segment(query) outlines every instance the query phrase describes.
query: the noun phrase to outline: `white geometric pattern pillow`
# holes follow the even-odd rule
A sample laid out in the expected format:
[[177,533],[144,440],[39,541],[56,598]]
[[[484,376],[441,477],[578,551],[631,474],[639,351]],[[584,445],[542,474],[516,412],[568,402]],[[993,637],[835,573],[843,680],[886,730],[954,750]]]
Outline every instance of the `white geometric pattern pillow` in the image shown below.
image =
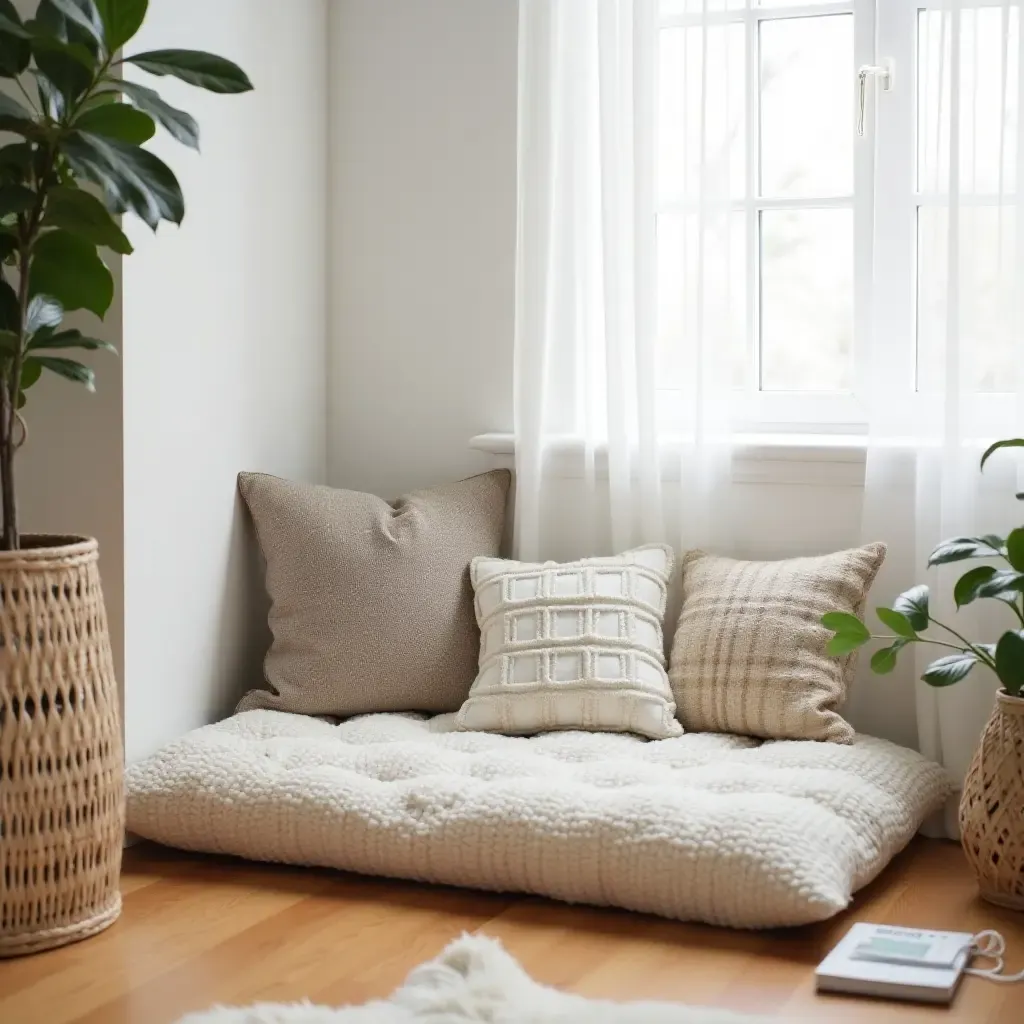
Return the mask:
[[470,563],[476,614],[481,633],[479,673],[456,719],[460,729],[518,735],[565,729],[630,732],[658,740],[681,734],[665,666],[663,628],[668,586],[674,559],[672,548],[652,544],[618,556],[589,558],[569,563],[529,563],[478,556]]

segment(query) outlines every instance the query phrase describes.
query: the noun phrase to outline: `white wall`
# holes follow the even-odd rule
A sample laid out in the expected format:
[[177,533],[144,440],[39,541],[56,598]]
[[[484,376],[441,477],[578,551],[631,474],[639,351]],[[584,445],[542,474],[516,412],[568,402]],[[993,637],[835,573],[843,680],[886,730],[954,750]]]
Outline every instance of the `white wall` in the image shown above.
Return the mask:
[[[152,0],[146,25],[128,51],[178,46],[210,50],[239,62],[251,76],[256,91],[244,96],[214,96],[163,77],[157,86],[168,101],[195,114],[203,131],[201,157],[163,137],[154,147],[180,175],[188,212],[182,228],[163,226],[157,237],[135,221],[129,231],[137,252],[124,261],[124,495],[126,743],[129,762],[150,753],[167,740],[228,711],[242,689],[259,683],[266,640],[262,573],[236,491],[236,474],[245,468],[319,481],[324,475],[326,112],[326,0]],[[150,77],[131,71],[129,76],[155,85]]]
[[332,239],[333,243],[329,432],[329,481],[335,484],[387,495],[487,468],[485,458],[467,448],[473,434],[511,426],[511,399],[515,229],[517,4],[510,0],[331,0]]

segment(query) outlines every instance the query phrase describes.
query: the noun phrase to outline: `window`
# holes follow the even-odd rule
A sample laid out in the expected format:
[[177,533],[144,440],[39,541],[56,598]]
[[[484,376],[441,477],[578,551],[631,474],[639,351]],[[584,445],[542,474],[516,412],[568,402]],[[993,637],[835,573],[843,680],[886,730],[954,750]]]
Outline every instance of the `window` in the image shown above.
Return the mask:
[[[1017,33],[1018,6],[1007,2],[970,2],[956,12],[917,0],[883,0],[851,0],[662,0],[660,9],[656,168],[659,395],[669,422],[674,396],[687,387],[686,339],[693,331],[716,332],[715,344],[747,425],[854,431],[865,421],[862,395],[869,343],[883,347],[885,367],[908,403],[926,399],[943,367],[944,338],[948,323],[949,195],[958,195],[959,250],[964,260],[957,330],[970,339],[969,387],[980,395],[1001,392],[1016,371],[1018,342],[1006,328],[1008,307],[1019,290],[1009,277],[1017,231],[1016,190],[1018,85],[1017,48],[1003,43]],[[881,94],[882,79],[868,76],[863,135],[858,135],[859,68],[892,67],[892,89]],[[961,19],[958,33],[950,33],[950,18]],[[954,36],[962,41],[954,55],[948,41]]]

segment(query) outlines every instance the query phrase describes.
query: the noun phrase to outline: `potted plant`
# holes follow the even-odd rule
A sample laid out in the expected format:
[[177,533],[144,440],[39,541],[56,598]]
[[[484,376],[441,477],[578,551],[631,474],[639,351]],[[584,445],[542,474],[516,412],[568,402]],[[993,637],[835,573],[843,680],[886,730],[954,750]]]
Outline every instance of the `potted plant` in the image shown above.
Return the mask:
[[155,230],[162,220],[180,224],[185,211],[181,188],[171,168],[143,146],[160,126],[183,144],[198,148],[199,130],[193,117],[167,103],[151,88],[121,79],[125,63],[157,76],[170,75],[216,93],[239,93],[253,88],[244,72],[230,61],[201,51],[166,50],[120,55],[144,22],[149,0],[41,0],[32,19],[23,20],[10,0],[0,0],[0,124],[9,141],[0,146],[0,491],[3,495],[0,546],[0,956],[53,947],[91,935],[110,924],[120,911],[119,874],[123,838],[122,743],[117,685],[114,677],[94,539],[21,534],[17,515],[15,458],[26,437],[25,408],[29,391],[45,373],[94,389],[94,371],[75,354],[114,346],[65,323],[65,314],[84,309],[102,320],[114,299],[114,280],[103,259],[104,249],[127,256],[133,251],[116,218],[132,212]]
[[[926,644],[950,650],[929,665],[922,678],[936,688],[959,683],[978,666],[991,670],[1001,682],[992,716],[984,732],[964,784],[959,813],[962,846],[977,875],[982,896],[993,903],[1024,910],[1024,527],[1017,527],[1005,538],[992,534],[979,537],[956,537],[939,544],[928,559],[929,567],[980,558],[997,564],[977,565],[961,575],[952,593],[958,609],[982,598],[1000,601],[1011,609],[1023,628],[1006,630],[995,643],[974,643],[950,626],[935,619],[930,612],[928,586],[918,585],[899,596],[890,608],[877,608],[877,617],[892,633],[876,635],[856,616],[839,612],[825,614],[822,624],[836,634],[828,641],[828,653],[844,657],[872,639],[888,642],[871,657],[871,669],[880,675],[894,670],[900,652],[909,645]],[[982,455],[981,466],[999,449],[1024,447],[1024,438],[996,441]]]

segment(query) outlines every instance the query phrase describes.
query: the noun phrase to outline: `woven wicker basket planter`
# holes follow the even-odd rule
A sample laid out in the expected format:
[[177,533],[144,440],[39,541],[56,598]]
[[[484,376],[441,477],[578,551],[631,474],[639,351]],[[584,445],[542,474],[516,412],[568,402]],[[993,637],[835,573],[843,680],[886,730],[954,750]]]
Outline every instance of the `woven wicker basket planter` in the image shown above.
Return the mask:
[[118,691],[114,674],[98,567],[97,542],[70,537],[24,537],[22,551],[0,553],[0,956],[12,956],[60,946],[92,935],[113,923],[120,911],[119,875],[123,837],[123,760]]
[[995,904],[1015,909],[1024,909],[1024,698],[1010,696],[1001,690],[966,779],[959,809],[961,841],[968,859],[976,873],[982,897]]

